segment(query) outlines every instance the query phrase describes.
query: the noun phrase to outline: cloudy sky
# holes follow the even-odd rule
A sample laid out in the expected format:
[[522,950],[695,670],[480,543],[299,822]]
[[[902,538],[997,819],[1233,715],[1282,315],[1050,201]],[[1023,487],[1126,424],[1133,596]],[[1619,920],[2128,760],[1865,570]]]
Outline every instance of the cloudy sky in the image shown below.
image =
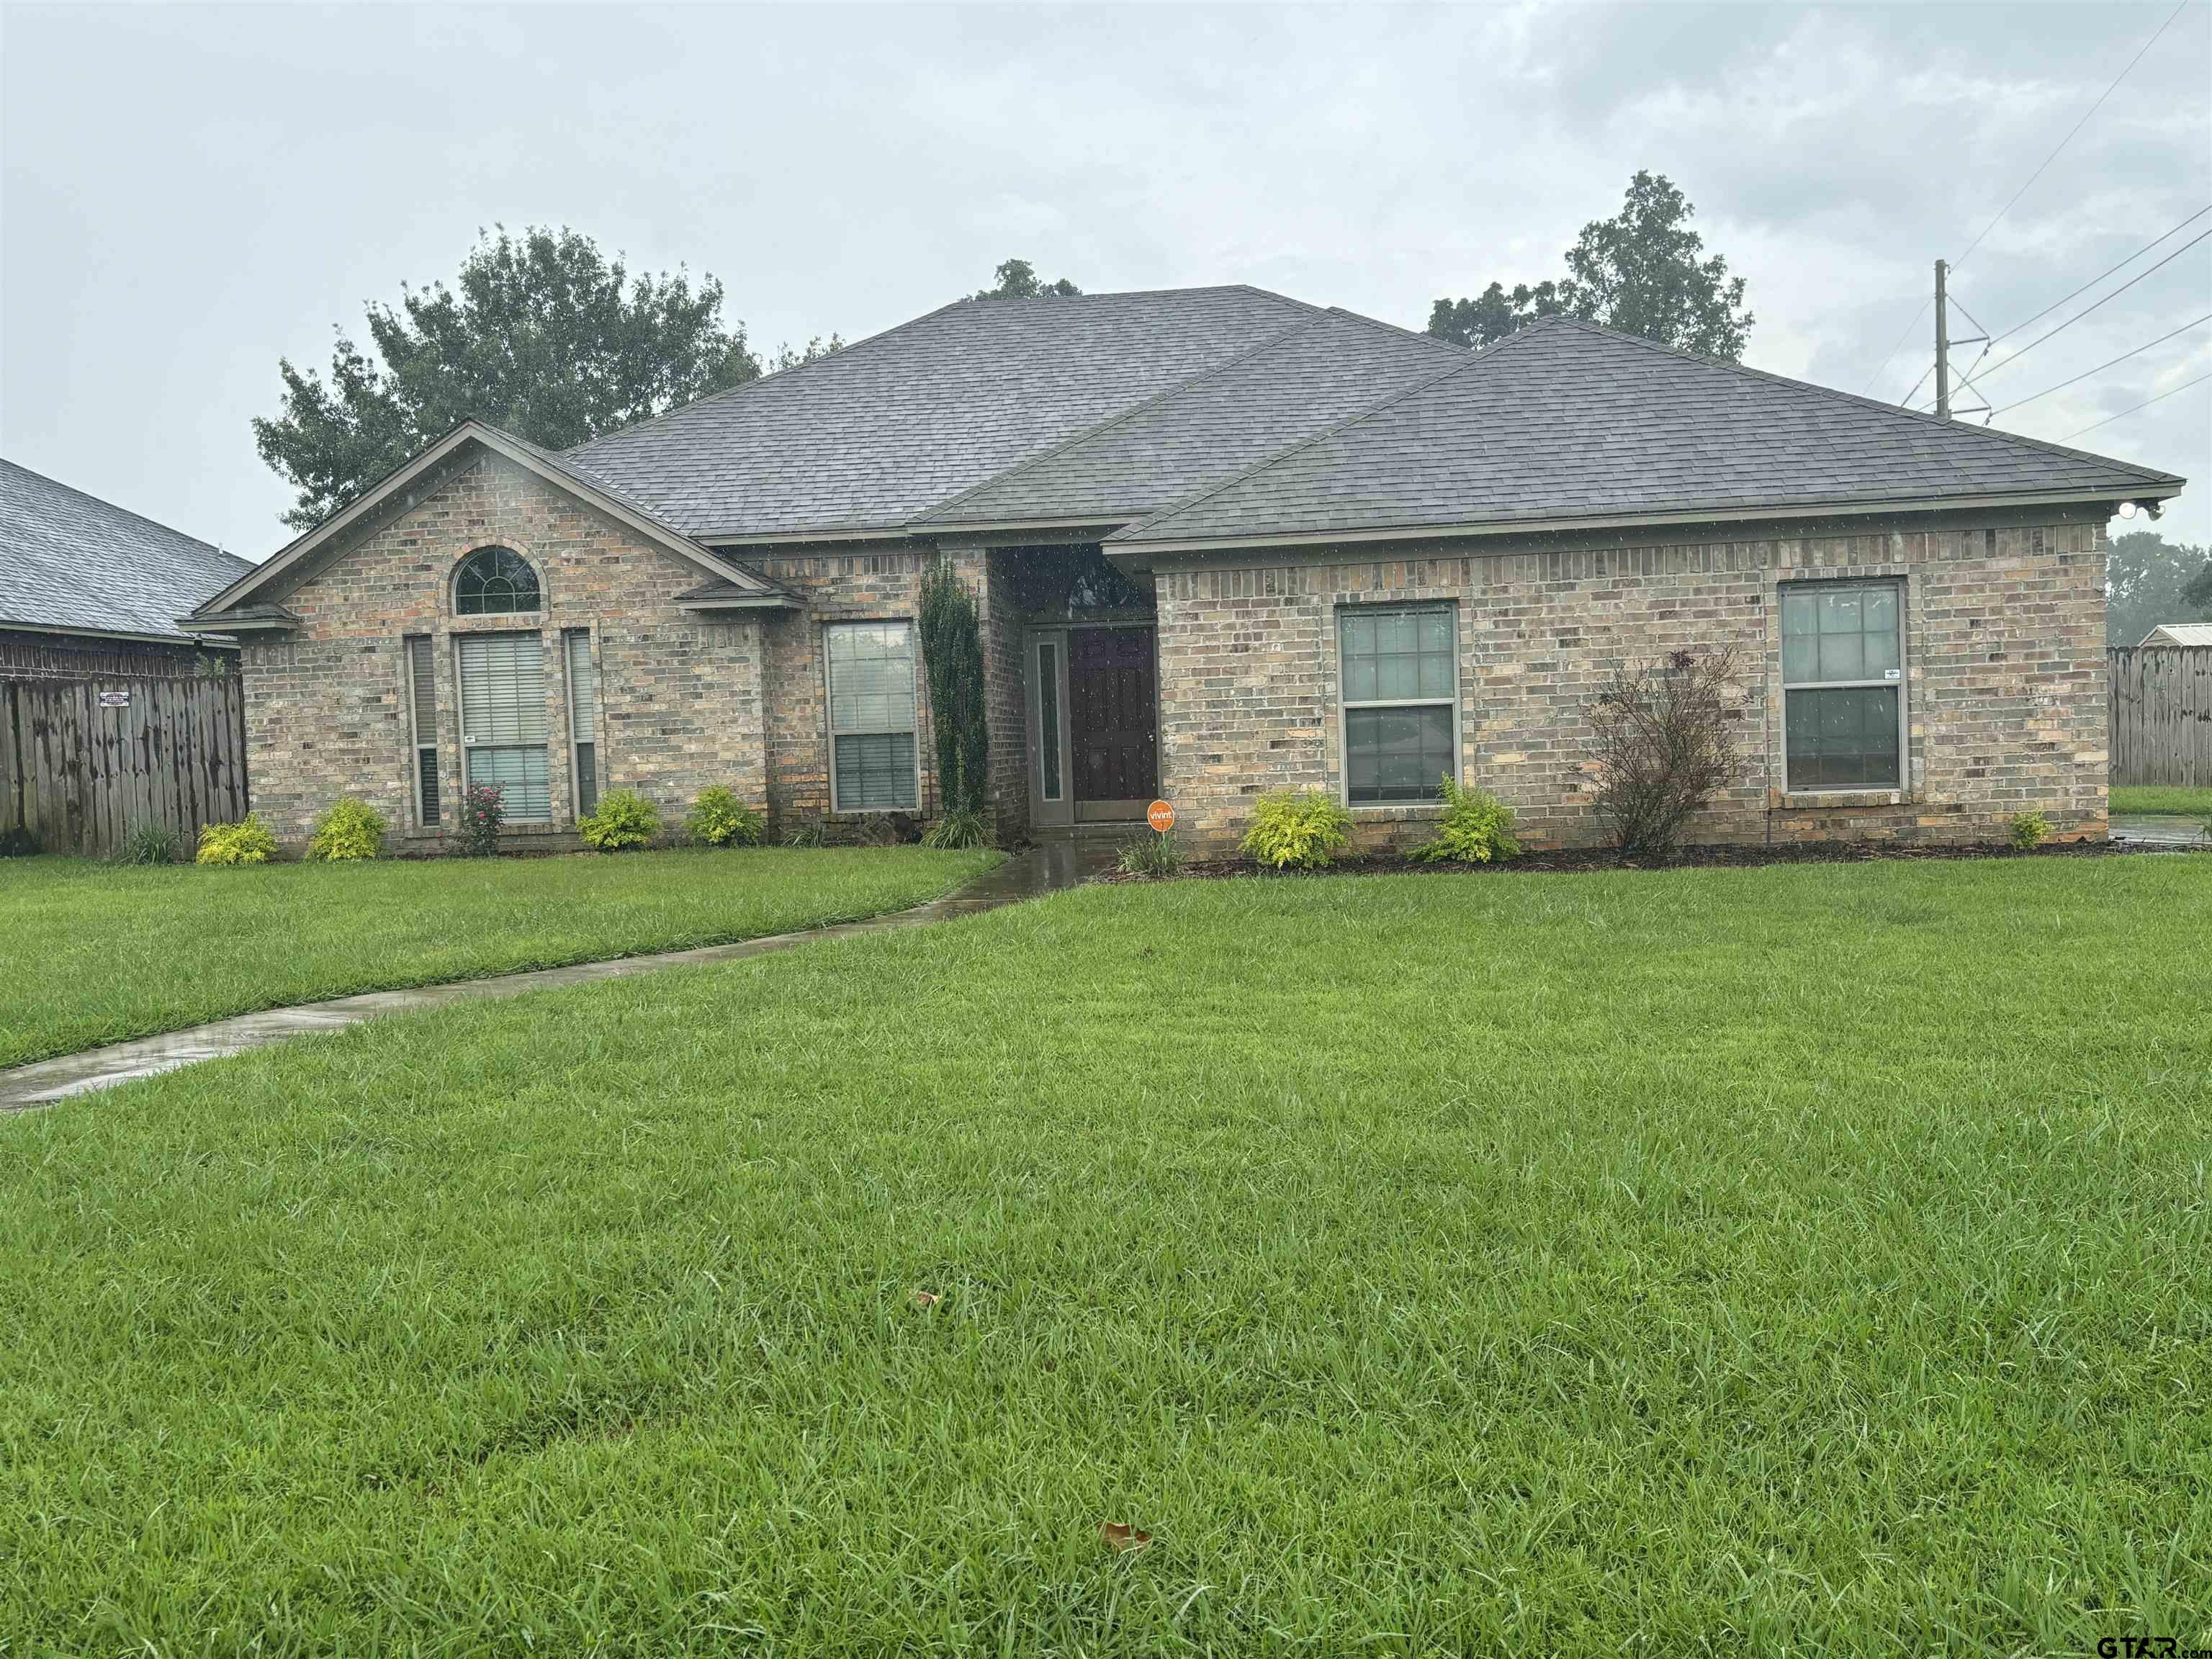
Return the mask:
[[[2151,5],[1172,7],[0,8],[0,453],[257,559],[280,546],[289,489],[258,462],[246,423],[277,405],[276,359],[325,363],[335,323],[359,334],[362,304],[452,273],[481,226],[568,223],[645,267],[712,271],[757,343],[875,331],[976,288],[1008,254],[1095,290],[1244,281],[1419,327],[1434,297],[1552,275],[1581,223],[1612,213],[1638,167],[1667,173],[1691,196],[1709,243],[1750,280],[1754,366],[1899,399],[1930,361],[1930,262],[1964,255],[1954,292],[2011,352],[2209,228],[2211,214],[2032,328],[2018,325],[2212,203],[2212,5]],[[2212,242],[2202,243],[1988,380],[2000,426],[2056,440],[2212,371],[2212,325],[2194,330],[2046,398],[2033,395],[2212,311]],[[2201,543],[2212,523],[2212,382],[2180,392],[2078,441],[2198,481],[2167,513],[2168,533]],[[1970,254],[1970,245],[2167,19],[2156,44]]]

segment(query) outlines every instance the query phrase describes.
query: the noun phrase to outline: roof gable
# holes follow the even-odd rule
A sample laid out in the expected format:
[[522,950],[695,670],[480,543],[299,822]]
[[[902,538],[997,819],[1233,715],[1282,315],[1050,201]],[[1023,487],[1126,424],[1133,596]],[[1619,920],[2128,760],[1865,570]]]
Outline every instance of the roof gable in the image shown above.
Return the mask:
[[1210,544],[1249,539],[1738,515],[2045,498],[2152,497],[2177,492],[2182,479],[2104,458],[1905,410],[1714,360],[1698,358],[1590,325],[1556,318],[1531,325],[1448,374],[1389,398],[1325,433],[1109,538],[1117,545]]
[[0,623],[72,631],[186,640],[173,620],[252,568],[247,562],[196,538],[16,465],[0,460]]
[[565,452],[574,469],[650,507],[664,521],[691,536],[738,539],[846,533],[893,533],[915,515],[1313,319],[1317,308],[1246,286],[1037,299],[963,301],[816,361],[708,398]]
[[465,421],[323,523],[306,532],[264,563],[206,600],[188,619],[196,630],[217,629],[240,613],[264,611],[323,556],[343,545],[349,532],[375,522],[380,513],[396,499],[409,500],[410,489],[479,450],[502,458],[572,495],[695,569],[721,593],[733,589],[723,601],[776,605],[792,603],[783,590],[683,536],[639,506],[580,471],[562,458],[478,421]]

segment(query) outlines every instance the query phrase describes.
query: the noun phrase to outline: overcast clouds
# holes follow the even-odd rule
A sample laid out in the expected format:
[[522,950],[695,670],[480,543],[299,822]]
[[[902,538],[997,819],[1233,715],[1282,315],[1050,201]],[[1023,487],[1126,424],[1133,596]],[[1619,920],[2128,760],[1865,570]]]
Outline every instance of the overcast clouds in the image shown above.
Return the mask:
[[[1924,295],[1936,256],[1957,257],[2173,8],[2165,1],[2081,6],[1319,8],[31,9],[0,10],[0,453],[257,559],[280,546],[290,491],[254,455],[247,419],[276,408],[277,356],[324,365],[335,322],[359,335],[362,302],[452,273],[481,225],[567,222],[646,266],[713,271],[757,344],[876,331],[976,287],[1010,254],[1092,290],[1245,281],[1420,327],[1436,295],[1550,275],[1582,222],[1611,213],[1637,167],[1668,173],[1695,202],[1706,239],[1750,280],[1753,365],[1898,398],[1930,358],[1925,319],[1877,379],[1875,368]],[[1962,267],[1955,291],[1979,319],[2003,331],[2212,201],[2212,6],[2193,0],[2112,99]],[[2023,398],[2212,310],[2212,243],[2203,244],[1990,382],[1995,403]],[[2202,542],[2212,520],[2212,383],[2086,435],[2081,445],[2191,476],[2167,533]],[[1999,420],[2053,440],[2212,369],[2210,326]]]

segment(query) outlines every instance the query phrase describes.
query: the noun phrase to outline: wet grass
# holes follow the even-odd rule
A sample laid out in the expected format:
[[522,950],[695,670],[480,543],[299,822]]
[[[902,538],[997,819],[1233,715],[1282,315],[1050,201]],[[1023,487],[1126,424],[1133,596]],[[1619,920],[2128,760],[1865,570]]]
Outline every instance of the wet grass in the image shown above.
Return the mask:
[[2110,792],[2109,811],[2113,814],[2179,815],[2212,822],[2212,788],[2195,788],[2178,787],[2114,787]]
[[0,1067],[283,1005],[755,937],[907,907],[933,897],[988,868],[996,854],[895,849],[675,851],[604,856],[274,865],[233,868],[138,867],[59,857],[0,860]]
[[[1092,889],[923,931],[393,1020],[201,1067],[1,1122],[0,1616],[26,1652],[776,1653],[2092,1652],[2105,1635],[2211,1642],[2212,953],[2159,944],[2212,937],[2212,865],[2179,856],[1449,880],[1402,876]],[[1109,1548],[1103,1523],[1152,1533],[1141,1552]]]

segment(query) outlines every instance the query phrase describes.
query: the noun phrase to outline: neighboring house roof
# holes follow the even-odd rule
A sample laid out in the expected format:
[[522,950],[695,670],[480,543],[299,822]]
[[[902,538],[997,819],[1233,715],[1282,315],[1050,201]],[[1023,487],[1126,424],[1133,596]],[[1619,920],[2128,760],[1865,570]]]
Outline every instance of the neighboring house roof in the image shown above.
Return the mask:
[[196,632],[236,628],[286,628],[298,619],[272,600],[287,590],[290,580],[350,528],[372,520],[380,505],[450,462],[461,465],[480,451],[504,458],[582,501],[691,567],[708,580],[706,585],[678,597],[678,605],[692,609],[784,608],[797,603],[786,590],[684,537],[628,498],[577,471],[567,459],[480,422],[465,420],[348,506],[213,596],[185,621]]
[[907,520],[1316,317],[1316,307],[1246,286],[1031,299],[962,301],[819,359],[718,394],[565,452],[577,469],[643,503],[685,534],[714,539],[766,538],[855,532],[896,532]]
[[2161,645],[2192,647],[2212,647],[2212,623],[2162,624],[2154,629],[2139,644],[2144,646]]
[[206,543],[15,464],[0,459],[0,625],[125,638],[184,641],[190,638],[173,620],[253,568],[249,562]]
[[1557,318],[1542,320],[1309,441],[1108,538],[1114,547],[1196,546],[1389,532],[1413,534],[1946,506],[2021,500],[2151,498],[2175,493],[2185,481],[2174,476],[1679,352],[1591,325]]

